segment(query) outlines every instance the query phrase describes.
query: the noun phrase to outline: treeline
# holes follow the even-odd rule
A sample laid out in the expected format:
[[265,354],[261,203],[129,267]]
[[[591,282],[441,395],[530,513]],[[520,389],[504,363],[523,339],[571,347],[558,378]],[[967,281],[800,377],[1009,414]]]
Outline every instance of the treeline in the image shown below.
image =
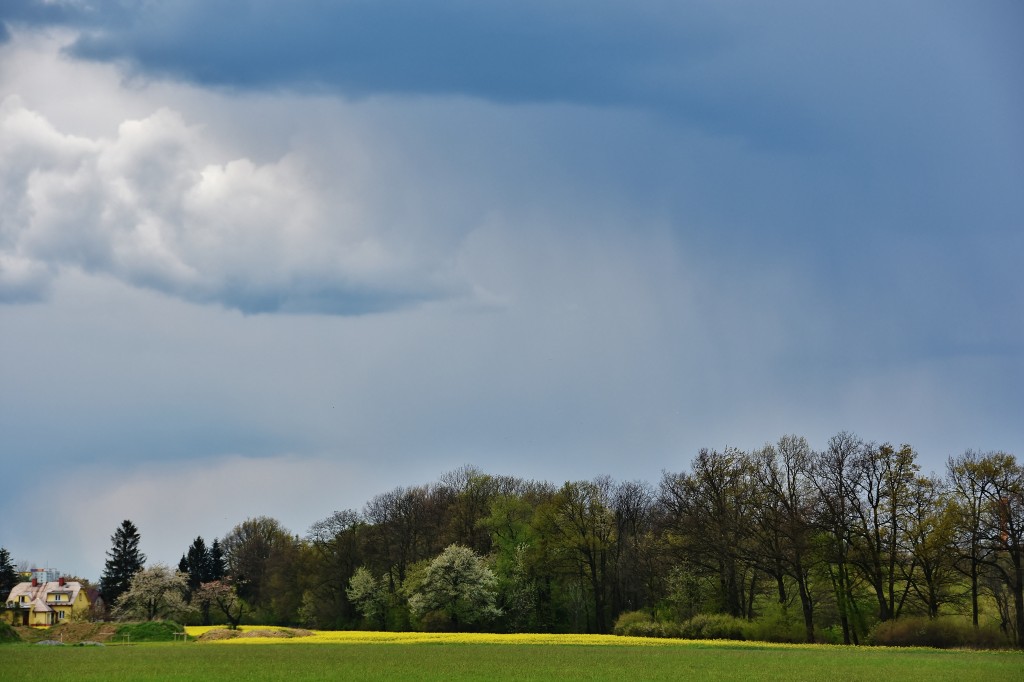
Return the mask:
[[[390,629],[468,627],[436,615],[428,619],[409,604],[429,567],[452,545],[467,548],[484,561],[493,579],[486,587],[496,608],[472,627],[514,631],[557,632],[609,632],[622,613],[641,611],[654,621],[681,622],[700,614],[722,614],[749,621],[768,618],[796,630],[801,640],[858,643],[879,623],[911,616],[933,618],[959,614],[975,627],[995,622],[1011,644],[1024,646],[1024,569],[1021,544],[1024,531],[1024,470],[1011,454],[970,452],[949,459],[944,474],[923,475],[912,447],[873,444],[841,432],[821,451],[813,451],[803,437],[788,436],[754,451],[702,449],[685,472],[665,472],[658,484],[602,478],[556,484],[488,474],[467,465],[429,484],[399,488],[374,496],[362,510],[339,511],[313,525],[304,538],[295,536],[274,519],[261,517],[243,521],[218,542],[228,578],[251,621],[326,628],[381,627]],[[180,563],[196,588],[203,581],[190,566],[203,565],[193,544]]]

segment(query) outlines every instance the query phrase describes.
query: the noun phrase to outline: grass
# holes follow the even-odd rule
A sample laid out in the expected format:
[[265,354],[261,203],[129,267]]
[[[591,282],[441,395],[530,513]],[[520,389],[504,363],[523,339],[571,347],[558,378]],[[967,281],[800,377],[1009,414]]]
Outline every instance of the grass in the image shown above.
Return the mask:
[[[358,680],[652,680],[685,679],[708,680],[860,680],[897,679],[901,682],[948,680],[1024,680],[1024,654],[1017,652],[988,652],[813,646],[656,640],[658,644],[636,644],[623,638],[545,637],[492,639],[450,635],[418,641],[389,637],[368,641],[368,633],[352,633],[346,638],[337,633],[319,633],[311,638],[271,639],[247,638],[205,643],[162,643],[92,647],[47,647],[15,644],[3,646],[3,680],[22,680],[310,680],[335,679]],[[261,641],[261,646],[245,646],[238,643]]]

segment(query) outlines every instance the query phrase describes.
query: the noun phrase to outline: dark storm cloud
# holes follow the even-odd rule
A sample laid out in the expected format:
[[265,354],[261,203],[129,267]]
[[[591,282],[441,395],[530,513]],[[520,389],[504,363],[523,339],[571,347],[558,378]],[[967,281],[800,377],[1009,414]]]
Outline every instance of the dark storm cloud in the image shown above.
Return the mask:
[[949,3],[858,3],[855,7],[811,2],[757,3],[710,2],[678,3],[660,0],[547,2],[541,1],[398,0],[358,1],[185,0],[171,3],[117,2],[42,4],[19,0],[6,14],[11,21],[72,24],[82,32],[68,50],[75,57],[123,63],[139,74],[230,88],[333,92],[352,97],[383,95],[466,96],[501,103],[549,103],[633,107],[652,111],[717,134],[736,135],[759,146],[815,148],[867,144],[880,123],[890,130],[909,132],[948,106],[956,110],[964,96],[949,77],[957,42],[973,40],[956,34],[965,18],[994,38],[993,54],[1022,56],[1002,24],[1021,13],[1006,3],[989,3],[968,13]]
[[[53,23],[75,23],[83,32],[68,51],[78,58],[123,62],[139,73],[181,79],[205,85],[255,89],[325,90],[355,97],[383,94],[414,95],[462,95],[500,103],[564,103],[645,108],[713,130],[751,136],[766,144],[815,138],[824,134],[812,111],[793,101],[791,92],[780,100],[769,80],[784,75],[773,71],[798,66],[778,59],[778,45],[749,43],[745,34],[760,31],[761,16],[721,3],[680,4],[655,0],[636,2],[469,2],[464,0],[356,2],[305,0],[283,4],[269,1],[187,0],[173,3],[98,3],[85,8],[53,12]],[[791,6],[770,19],[798,43],[813,35],[817,26],[804,24],[798,10]],[[26,21],[45,23],[48,15],[26,10],[13,13]],[[761,71],[750,81],[736,70],[759,62]],[[753,52],[736,49],[744,42]]]

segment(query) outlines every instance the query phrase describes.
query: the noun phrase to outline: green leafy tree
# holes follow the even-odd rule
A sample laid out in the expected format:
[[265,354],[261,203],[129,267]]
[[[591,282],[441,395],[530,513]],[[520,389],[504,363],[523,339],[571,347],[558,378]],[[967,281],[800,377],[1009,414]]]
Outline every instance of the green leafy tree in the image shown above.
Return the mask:
[[276,519],[261,516],[248,519],[236,526],[223,540],[222,544],[231,580],[237,588],[239,596],[254,608],[271,612],[273,599],[279,596],[270,587],[277,573],[284,569],[294,543],[291,535]]
[[470,625],[488,621],[500,615],[500,611],[496,606],[496,578],[483,559],[467,547],[452,544],[426,566],[413,583],[408,605],[412,614],[432,625],[458,630]]
[[753,592],[754,566],[750,551],[752,522],[752,487],[747,459],[741,451],[730,448],[721,452],[703,448],[692,462],[690,473],[665,473],[662,480],[660,497],[671,539],[671,549],[678,559],[702,577],[715,582],[717,587],[717,611],[738,617],[750,617],[750,600],[743,598]]
[[150,620],[175,618],[187,610],[185,596],[187,589],[187,575],[174,571],[164,564],[156,564],[134,574],[127,589],[120,595],[114,606],[113,615],[120,619],[137,619]]
[[[987,541],[996,551],[991,567],[1007,593],[1006,606],[1002,608],[1003,628],[1018,648],[1024,648],[1024,467],[1017,463],[1013,455],[996,451],[985,456],[985,466],[990,484],[987,495]],[[1012,600],[1012,619],[1009,605]]]
[[993,547],[987,541],[986,520],[992,483],[991,458],[969,449],[962,456],[949,458],[947,462],[947,478],[953,494],[951,498],[956,532],[954,554],[957,568],[970,582],[970,593],[972,612],[972,622],[975,628],[979,628],[980,600],[981,587],[986,568],[994,551]]
[[353,510],[335,511],[329,518],[313,523],[307,535],[307,545],[311,567],[307,577],[311,583],[303,597],[302,621],[308,626],[331,629],[352,627],[358,611],[346,594],[350,581],[357,569],[365,560],[362,550],[365,524],[360,514]]
[[610,632],[609,599],[615,566],[614,553],[617,541],[615,516],[612,507],[612,483],[608,477],[600,477],[592,481],[567,482],[561,488],[546,511],[543,530],[550,538],[557,554],[563,557],[569,575],[578,577],[577,585],[584,600],[576,602],[585,608],[586,631],[602,633]]
[[860,632],[864,631],[862,613],[858,605],[853,566],[851,539],[853,535],[855,505],[851,501],[855,496],[857,473],[861,450],[867,447],[859,437],[848,432],[841,432],[829,439],[827,450],[816,454],[812,463],[811,481],[815,488],[817,508],[815,516],[815,524],[819,532],[819,545],[823,551],[824,567],[832,587],[844,644],[859,644]]
[[803,437],[790,435],[781,437],[776,445],[768,445],[750,455],[748,463],[753,483],[751,506],[754,511],[751,521],[753,549],[763,568],[775,577],[781,609],[785,610],[787,603],[785,579],[789,578],[796,586],[801,605],[806,642],[815,642],[813,597],[811,591],[811,571],[816,563],[814,548],[815,530],[813,526],[814,492],[810,479],[813,456],[809,445]]
[[146,557],[139,549],[140,535],[136,526],[129,520],[124,520],[111,537],[112,547],[107,553],[107,558],[104,571],[101,577],[100,590],[107,604],[116,604],[119,598],[128,588],[134,575],[144,568]]
[[852,528],[852,560],[859,573],[873,593],[878,604],[878,619],[884,621],[899,617],[910,587],[909,575],[912,558],[906,550],[908,530],[912,522],[913,486],[919,467],[916,462],[916,453],[909,445],[903,444],[898,450],[888,443],[881,446],[869,446],[861,450],[856,461],[855,495],[850,500],[855,519]]
[[377,625],[382,629],[386,629],[386,609],[389,597],[386,584],[374,577],[372,573],[365,567],[361,566],[355,572],[350,580],[346,593],[349,600],[363,616],[368,621]]

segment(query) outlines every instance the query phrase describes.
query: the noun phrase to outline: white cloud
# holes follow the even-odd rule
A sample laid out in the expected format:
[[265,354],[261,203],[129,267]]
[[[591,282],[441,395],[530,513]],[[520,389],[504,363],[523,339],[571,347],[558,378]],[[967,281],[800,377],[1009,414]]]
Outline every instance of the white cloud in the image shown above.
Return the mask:
[[114,138],[85,138],[61,133],[42,115],[26,108],[19,98],[11,96],[0,107],[0,170],[8,209],[0,220],[4,274],[0,279],[6,298],[31,298],[30,284],[37,298],[54,266],[69,266],[111,275],[131,284],[160,290],[192,301],[217,302],[246,311],[363,312],[451,294],[458,287],[444,260],[410,249],[403,226],[378,228],[372,207],[366,206],[344,186],[332,186],[324,181],[330,169],[314,168],[295,152],[263,164],[245,158],[213,159],[215,144],[174,110],[163,108],[142,119],[122,122]]

